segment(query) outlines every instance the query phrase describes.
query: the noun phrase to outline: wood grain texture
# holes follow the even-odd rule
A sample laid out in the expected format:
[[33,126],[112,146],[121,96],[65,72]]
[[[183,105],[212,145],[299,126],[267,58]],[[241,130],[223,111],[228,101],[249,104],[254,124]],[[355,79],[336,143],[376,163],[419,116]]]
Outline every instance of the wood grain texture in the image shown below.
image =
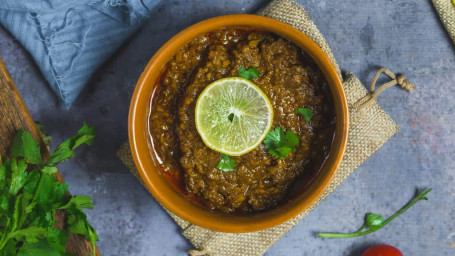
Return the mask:
[[[42,154],[44,158],[49,158],[49,153],[43,143],[35,126],[35,124],[20,95],[5,66],[1,58],[0,59],[0,155],[5,156],[18,129],[22,128],[32,134],[34,138],[40,141]],[[92,255],[92,251],[91,244],[81,235],[73,234],[69,234],[68,242],[65,246],[71,255],[83,256]],[[66,217],[65,211],[57,211],[56,215],[58,228],[64,228]],[[63,182],[61,175],[57,172],[56,177],[58,180]],[[97,255],[101,255],[98,250],[96,247]]]

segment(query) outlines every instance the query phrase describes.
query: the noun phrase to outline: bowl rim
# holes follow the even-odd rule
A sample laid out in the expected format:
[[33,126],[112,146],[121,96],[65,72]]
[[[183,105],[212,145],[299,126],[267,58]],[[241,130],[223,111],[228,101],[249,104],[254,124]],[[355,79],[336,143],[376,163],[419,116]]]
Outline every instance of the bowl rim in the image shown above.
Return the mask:
[[[185,29],[174,36],[163,45],[153,56],[149,61],[137,82],[133,93],[129,110],[128,125],[128,134],[130,147],[135,165],[143,183],[152,195],[169,211],[192,224],[216,231],[236,233],[258,231],[278,225],[292,219],[309,207],[320,198],[332,180],[340,164],[346,148],[349,128],[348,104],[343,88],[340,76],[328,57],[314,41],[300,31],[289,25],[271,18],[249,14],[231,14],[208,19],[197,23]],[[172,187],[164,178],[149,148],[147,125],[148,121],[148,110],[150,103],[150,99],[155,90],[154,82],[158,76],[154,70],[161,70],[180,48],[199,35],[221,28],[230,26],[260,28],[276,34],[294,43],[314,60],[323,73],[326,80],[329,85],[334,102],[337,121],[336,122],[334,141],[328,158],[330,165],[323,163],[323,168],[309,187],[295,199],[276,208],[254,215],[238,216],[219,213],[197,205],[191,202],[183,195]]]

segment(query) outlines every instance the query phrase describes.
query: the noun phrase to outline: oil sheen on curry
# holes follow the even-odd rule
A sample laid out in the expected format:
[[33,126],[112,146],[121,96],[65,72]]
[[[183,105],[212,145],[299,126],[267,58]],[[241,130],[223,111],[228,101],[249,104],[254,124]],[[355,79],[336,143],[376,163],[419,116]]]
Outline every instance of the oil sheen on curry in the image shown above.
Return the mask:
[[[329,88],[321,72],[310,58],[295,45],[277,35],[264,31],[245,28],[223,28],[197,37],[182,48],[166,65],[157,81],[157,86],[151,100],[151,110],[149,118],[149,128],[154,152],[158,155],[163,173],[170,178],[173,184],[196,202],[214,210],[235,214],[251,214],[271,209],[290,200],[294,191],[300,191],[307,181],[316,175],[329,153],[334,133],[335,121],[335,113]],[[238,77],[240,68],[253,68],[259,71],[259,75],[251,81],[265,93],[272,105],[274,114],[272,128],[280,127],[285,131],[291,131],[297,135],[299,140],[298,146],[284,158],[278,158],[271,155],[263,143],[245,155],[229,157],[237,163],[234,171],[223,171],[216,167],[221,159],[220,154],[206,146],[198,133],[195,122],[195,108],[198,97],[207,86],[217,80],[228,77]],[[311,109],[312,115],[310,120],[295,111],[300,108]]]

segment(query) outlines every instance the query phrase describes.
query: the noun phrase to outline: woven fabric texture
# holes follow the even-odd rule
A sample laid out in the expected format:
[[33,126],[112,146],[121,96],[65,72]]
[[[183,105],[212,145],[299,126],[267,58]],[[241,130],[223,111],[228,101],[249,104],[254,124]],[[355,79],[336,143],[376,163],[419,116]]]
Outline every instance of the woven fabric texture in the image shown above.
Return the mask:
[[94,72],[133,34],[148,17],[152,10],[161,0],[86,0],[68,1],[56,0],[34,1],[0,0],[0,24],[14,36],[30,54],[53,90],[61,101],[63,107],[69,108],[85,86]]
[[[236,234],[211,231],[191,224],[169,212],[170,216],[175,220],[182,229],[182,234],[189,239],[195,247],[208,255],[217,256],[240,255],[253,256],[262,255],[272,245],[315,208],[360,165],[398,131],[398,127],[390,117],[375,102],[365,108],[350,112],[351,124],[346,152],[338,171],[332,182],[320,198],[314,204],[292,220],[272,228],[257,232]],[[289,0],[277,0],[272,2],[258,13],[261,15],[266,16],[282,21],[291,25],[303,32],[316,42],[329,57],[339,72],[339,68],[327,43],[307,14],[303,7]],[[368,94],[367,90],[353,74],[348,73],[343,83],[344,88],[350,106]],[[132,173],[138,176],[131,153],[127,142],[118,150],[118,156],[128,167]]]
[[449,0],[432,0],[433,4],[435,7],[441,20],[449,34],[449,35],[455,45],[455,1]]

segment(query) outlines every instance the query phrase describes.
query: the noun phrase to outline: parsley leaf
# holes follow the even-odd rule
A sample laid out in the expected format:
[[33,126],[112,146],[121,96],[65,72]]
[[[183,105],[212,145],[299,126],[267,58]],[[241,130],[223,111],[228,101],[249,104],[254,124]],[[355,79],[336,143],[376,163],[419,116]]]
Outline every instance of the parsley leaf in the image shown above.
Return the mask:
[[72,196],[68,203],[60,207],[59,209],[67,209],[73,206],[81,211],[83,207],[84,208],[93,209],[94,207],[94,206],[91,201],[91,197],[87,196],[83,196],[77,195],[76,196]]
[[291,130],[284,132],[282,128],[278,126],[274,130],[270,130],[263,141],[266,149],[268,149],[268,153],[274,157],[283,159],[288,156],[291,152],[295,152],[296,148],[295,147],[299,145],[299,139],[297,135]]
[[221,170],[226,172],[231,171],[236,171],[236,169],[235,169],[237,165],[234,159],[233,160],[230,156],[220,153],[221,159],[219,163],[218,163],[216,167]]
[[47,135],[46,134],[44,130],[44,126],[42,124],[35,122],[35,125],[40,136],[43,142],[46,146],[49,151],[50,149],[49,145],[51,144],[52,137]]
[[39,242],[35,243],[29,243],[25,242],[21,247],[17,255],[18,256],[38,256],[36,255],[42,256],[46,255],[47,256],[60,256],[60,254],[57,250],[53,248],[44,240],[40,240]]
[[373,230],[377,229],[381,227],[384,221],[384,218],[381,216],[377,214],[373,213],[368,213],[366,216],[366,224],[369,229]]
[[8,238],[13,239],[11,238],[17,239],[24,240],[29,243],[35,243],[39,241],[38,239],[43,238],[47,235],[47,231],[43,228],[42,227],[30,226],[30,227],[23,229],[17,230],[14,232],[9,234]]
[[238,72],[238,76],[249,80],[252,80],[258,77],[260,73],[256,68],[251,67],[246,70],[245,69],[243,66],[240,66]]
[[50,174],[55,174],[57,172],[57,168],[53,166],[45,166],[41,171],[45,174],[52,175]]
[[28,163],[37,164],[41,164],[42,162],[39,145],[37,141],[33,137],[31,134],[22,129],[20,129],[15,136],[11,148],[11,155],[16,158],[19,157],[24,157]]
[[390,217],[386,219],[379,215],[374,213],[370,213],[366,214],[365,220],[365,224],[361,228],[354,232],[350,233],[317,233],[317,236],[323,238],[346,238],[363,236],[374,232],[380,229],[385,226],[397,217],[403,213],[419,201],[422,200],[428,200],[426,195],[431,192],[432,188],[423,190],[419,189],[416,197],[409,202],[403,207]]
[[64,161],[74,156],[74,150],[79,146],[83,144],[91,145],[93,143],[93,139],[96,131],[95,127],[90,127],[84,123],[82,128],[72,137],[66,140],[57,147],[50,157],[46,163],[46,166],[54,166],[59,163]]
[[42,175],[42,182],[36,199],[38,203],[45,210],[56,209],[63,205],[67,203],[68,197],[66,194],[68,193],[68,184],[64,184],[56,180],[53,175]]
[[[65,245],[68,238],[68,231],[83,235],[93,244],[93,256],[96,252],[95,243],[98,238],[95,231],[88,222],[86,215],[81,209],[94,207],[89,196],[70,196],[68,190],[68,184],[57,181],[54,175],[57,171],[56,164],[65,160],[74,155],[74,149],[83,144],[91,144],[93,140],[95,129],[84,124],[77,134],[59,145],[48,161],[44,165],[40,153],[40,146],[30,133],[20,129],[14,138],[11,150],[11,156],[0,160],[0,255],[20,255],[24,256],[39,255],[54,256],[67,255]],[[55,229],[56,221],[56,211],[59,209],[66,211],[68,215],[66,226],[68,230]]]
[[308,123],[311,119],[313,115],[313,113],[312,109],[308,108],[298,108],[295,112],[295,114],[299,114],[303,115],[303,116]]
[[11,178],[11,183],[9,192],[13,195],[15,195],[24,185],[26,179],[27,173],[24,171],[27,169],[27,165],[23,159],[21,159],[17,161],[13,158],[11,162],[11,163],[10,167],[12,171]]
[[48,227],[47,234],[47,241],[50,246],[51,247],[55,249],[61,254],[65,255],[66,248],[62,245],[66,244],[66,243],[68,239],[68,235],[63,231],[59,229],[55,229],[52,227]]
[[[67,208],[67,211],[69,214],[67,218],[67,228],[71,233],[84,235],[86,239],[87,240],[92,242],[93,248],[94,248],[95,241],[98,241],[98,237],[95,230],[94,229],[87,220],[87,216],[86,215],[83,211],[79,209],[74,206]],[[95,249],[92,254],[95,255]]]
[[230,113],[228,116],[228,120],[232,123],[234,118],[234,113]]
[[6,163],[4,164],[0,163],[0,187],[4,188],[7,181],[7,180],[6,173],[7,175]]

